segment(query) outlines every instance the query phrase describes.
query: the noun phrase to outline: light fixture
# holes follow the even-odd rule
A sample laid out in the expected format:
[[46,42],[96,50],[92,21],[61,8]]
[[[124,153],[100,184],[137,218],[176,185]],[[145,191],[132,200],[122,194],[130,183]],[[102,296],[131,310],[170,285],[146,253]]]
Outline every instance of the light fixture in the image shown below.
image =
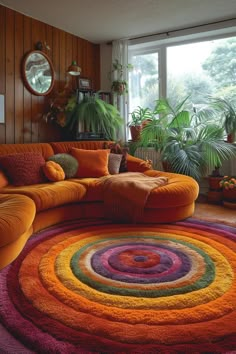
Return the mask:
[[68,68],[67,73],[73,76],[79,76],[81,72],[81,68],[78,66],[76,61],[72,61],[72,63]]

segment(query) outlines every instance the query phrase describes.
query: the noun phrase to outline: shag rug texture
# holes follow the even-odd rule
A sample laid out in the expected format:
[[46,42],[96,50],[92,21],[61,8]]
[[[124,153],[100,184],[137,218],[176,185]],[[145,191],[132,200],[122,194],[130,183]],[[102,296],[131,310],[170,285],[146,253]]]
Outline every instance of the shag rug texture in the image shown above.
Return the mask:
[[86,353],[169,353],[225,353],[236,349],[236,228],[189,219],[187,221],[160,225],[117,225],[96,221],[61,225],[56,228],[46,230],[33,236],[28,242],[20,256],[9,266],[0,272],[0,321],[12,336],[27,349],[20,351],[9,350],[9,353],[55,353],[59,354]]

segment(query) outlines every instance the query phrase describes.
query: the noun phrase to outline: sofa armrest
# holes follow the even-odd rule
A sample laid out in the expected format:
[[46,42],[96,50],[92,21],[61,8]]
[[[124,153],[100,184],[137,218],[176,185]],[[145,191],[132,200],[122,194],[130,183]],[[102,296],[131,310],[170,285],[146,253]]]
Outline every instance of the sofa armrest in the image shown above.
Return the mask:
[[127,166],[128,172],[144,172],[150,170],[151,170],[151,168],[150,163],[139,158],[133,156],[129,154],[127,154]]

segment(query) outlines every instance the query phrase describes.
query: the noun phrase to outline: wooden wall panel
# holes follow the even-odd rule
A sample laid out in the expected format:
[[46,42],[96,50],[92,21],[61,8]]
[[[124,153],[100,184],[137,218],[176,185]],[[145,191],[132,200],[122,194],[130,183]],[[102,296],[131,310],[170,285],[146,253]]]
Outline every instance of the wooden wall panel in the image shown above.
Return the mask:
[[20,64],[24,53],[23,42],[23,15],[15,12],[15,143],[23,143],[24,141],[23,135],[24,125],[24,105],[21,103],[24,102],[22,79],[21,78],[21,66]]
[[[24,118],[24,122],[23,133],[24,143],[28,143],[32,142],[32,96],[25,86],[23,84],[23,102]],[[24,22],[23,43],[24,55],[25,55],[31,50],[32,46],[32,19],[28,17],[24,16]],[[23,57],[21,60],[22,63],[22,61]]]
[[[43,116],[51,102],[61,94],[65,88],[75,89],[77,83],[66,72],[68,67],[74,59],[82,69],[81,77],[89,77],[92,81],[95,89],[100,89],[100,47],[83,39],[24,15],[0,5],[0,94],[5,95],[5,124],[0,124],[0,143],[16,143],[43,142],[56,140],[60,140],[60,128],[44,121]],[[35,45],[39,40],[43,45],[43,50],[51,59],[53,63],[55,74],[55,85],[53,91],[47,96],[36,96],[31,94],[24,85],[22,79],[21,67],[24,56],[30,51],[35,49]]]
[[14,11],[7,8],[6,11],[6,57],[5,55],[6,63],[6,76],[5,74],[6,79],[5,100],[5,114],[6,136],[6,143],[14,143],[15,137],[15,78],[15,69],[14,54],[15,26]]
[[[0,7],[0,79],[0,94],[5,94],[5,86],[6,70],[5,59],[6,55],[5,50],[6,50],[5,31],[5,22],[6,18],[5,7],[1,6]],[[0,141],[4,141],[5,143],[5,137],[6,133],[5,130],[5,124],[0,124]]]

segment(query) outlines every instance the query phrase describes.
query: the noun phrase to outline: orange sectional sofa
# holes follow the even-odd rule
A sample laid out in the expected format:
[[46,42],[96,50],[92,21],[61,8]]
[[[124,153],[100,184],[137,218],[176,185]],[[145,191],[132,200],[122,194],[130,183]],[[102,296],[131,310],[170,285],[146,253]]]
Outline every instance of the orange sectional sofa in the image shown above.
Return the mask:
[[[72,178],[56,182],[47,182],[33,185],[19,186],[9,184],[9,181],[2,182],[6,176],[0,175],[0,182],[1,186],[0,191],[0,270],[16,258],[31,235],[43,229],[65,221],[92,218],[106,218],[101,185],[98,178]],[[141,172],[151,177],[168,176],[168,184],[159,188],[153,189],[147,200],[143,215],[138,222],[143,223],[161,223],[172,222],[190,217],[193,213],[195,201],[198,195],[199,189],[197,182],[190,177],[182,175],[152,170],[145,161],[127,154],[127,168],[129,172]],[[72,147],[90,150],[103,149],[104,141],[75,141],[73,142],[61,142],[26,144],[0,144],[0,156],[25,152],[40,152],[45,160],[54,154],[63,153],[69,153]]]

